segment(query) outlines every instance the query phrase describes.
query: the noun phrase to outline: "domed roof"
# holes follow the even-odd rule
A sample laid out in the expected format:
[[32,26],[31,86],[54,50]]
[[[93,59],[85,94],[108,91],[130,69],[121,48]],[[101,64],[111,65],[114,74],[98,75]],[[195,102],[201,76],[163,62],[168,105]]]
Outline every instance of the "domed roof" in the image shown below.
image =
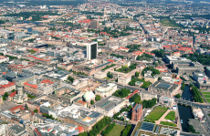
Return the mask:
[[88,92],[85,92],[84,96],[83,96],[85,100],[85,101],[89,102],[93,99],[95,98],[95,94],[91,91],[86,91]]

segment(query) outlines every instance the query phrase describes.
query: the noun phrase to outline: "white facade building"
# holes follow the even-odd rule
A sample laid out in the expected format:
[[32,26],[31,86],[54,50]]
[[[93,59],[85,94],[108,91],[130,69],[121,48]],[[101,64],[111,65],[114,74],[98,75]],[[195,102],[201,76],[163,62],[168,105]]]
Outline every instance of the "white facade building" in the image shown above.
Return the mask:
[[117,89],[117,85],[113,83],[110,83],[102,85],[95,89],[97,90],[95,90],[96,94],[97,94],[103,97],[107,97],[112,95]]

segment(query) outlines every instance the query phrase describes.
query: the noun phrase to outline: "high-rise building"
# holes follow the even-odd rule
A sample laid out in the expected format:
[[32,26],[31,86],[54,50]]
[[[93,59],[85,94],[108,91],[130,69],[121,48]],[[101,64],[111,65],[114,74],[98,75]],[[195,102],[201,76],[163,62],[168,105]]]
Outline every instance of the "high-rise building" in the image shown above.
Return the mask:
[[97,55],[98,46],[97,42],[91,42],[93,43],[89,43],[86,47],[86,51],[88,61],[89,60],[96,59]]
[[141,104],[137,104],[133,107],[132,112],[132,116],[131,120],[134,121],[139,121],[141,119],[143,112],[143,106]]

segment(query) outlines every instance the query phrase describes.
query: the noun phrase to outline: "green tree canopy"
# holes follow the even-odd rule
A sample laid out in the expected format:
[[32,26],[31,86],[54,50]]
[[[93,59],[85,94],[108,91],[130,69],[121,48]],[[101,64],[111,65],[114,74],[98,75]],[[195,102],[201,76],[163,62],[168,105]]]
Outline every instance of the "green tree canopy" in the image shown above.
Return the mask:
[[110,72],[108,72],[107,75],[108,78],[113,78],[113,74]]
[[155,50],[151,52],[155,54],[155,56],[162,58],[165,57],[165,51],[162,49],[158,50]]
[[90,104],[91,103],[92,106],[94,104],[94,100],[91,100]]
[[95,100],[97,101],[101,100],[101,96],[100,95],[96,95]]
[[123,98],[128,96],[130,94],[130,90],[125,88],[123,88],[118,90],[113,94],[113,95],[117,97]]
[[142,74],[144,77],[144,74],[148,71],[152,71],[152,76],[154,76],[160,74],[160,71],[151,66],[149,66],[145,68],[142,70]]
[[8,92],[5,92],[3,96],[3,99],[4,101],[7,100],[8,96],[9,96]]
[[141,99],[139,95],[137,94],[133,95],[129,100],[131,102],[140,103],[141,101]]
[[142,104],[144,108],[149,108],[153,107],[156,103],[157,99],[155,98],[154,98],[150,100],[144,100],[142,103]]
[[72,76],[68,76],[68,79],[66,79],[72,83],[74,82],[74,78]]

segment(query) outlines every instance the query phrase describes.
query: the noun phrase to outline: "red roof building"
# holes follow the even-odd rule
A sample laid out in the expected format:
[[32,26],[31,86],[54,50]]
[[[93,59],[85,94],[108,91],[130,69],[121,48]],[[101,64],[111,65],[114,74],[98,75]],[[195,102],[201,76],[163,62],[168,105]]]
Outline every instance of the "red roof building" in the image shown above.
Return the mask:
[[10,97],[14,97],[15,96],[17,92],[16,91],[12,92],[9,96]]
[[34,131],[35,132],[37,136],[42,136],[40,132],[39,132],[37,128],[35,128]]
[[35,84],[31,84],[27,82],[25,82],[24,85],[30,87],[34,89],[37,89],[38,87],[39,86]]
[[139,90],[135,90],[135,91],[125,98],[128,99],[129,99],[137,93],[139,93]]
[[133,55],[137,56],[141,56],[144,52],[139,51],[135,51],[134,50]]
[[113,63],[115,61],[111,59],[106,60]]
[[168,72],[168,68],[165,66],[158,66],[155,68],[161,72]]
[[88,23],[88,24],[92,21],[90,19],[86,19],[84,20],[80,20],[77,22],[82,23]]
[[124,51],[128,52],[129,50],[129,48],[123,47],[119,47],[118,50]]
[[32,55],[28,55],[28,57],[30,57],[36,60],[43,61],[51,61],[48,59],[39,58],[37,57]]
[[14,107],[10,109],[9,110],[13,113],[15,113],[21,110],[24,110],[24,107],[21,105],[19,105]]
[[15,85],[16,84],[12,82],[8,82],[8,84],[6,84],[0,85],[0,89],[10,87]]
[[100,32],[101,36],[102,35],[110,36],[111,35],[106,32]]
[[8,84],[0,84],[0,95],[2,95],[6,92],[9,92],[13,90],[14,88],[15,90],[15,83],[11,82],[6,83]]
[[146,52],[144,53],[152,56],[156,56],[155,55],[154,53]]
[[50,80],[46,79],[45,79],[41,81],[41,83],[46,84],[53,84],[54,82]]
[[131,120],[136,122],[140,120],[142,116],[143,112],[143,105],[139,104],[137,104],[133,107],[132,111],[132,115]]
[[79,132],[80,133],[84,132],[84,128],[81,126],[79,126],[76,128]]
[[189,53],[193,51],[194,50],[190,47],[181,47],[177,49],[180,51],[184,51],[182,52]]

